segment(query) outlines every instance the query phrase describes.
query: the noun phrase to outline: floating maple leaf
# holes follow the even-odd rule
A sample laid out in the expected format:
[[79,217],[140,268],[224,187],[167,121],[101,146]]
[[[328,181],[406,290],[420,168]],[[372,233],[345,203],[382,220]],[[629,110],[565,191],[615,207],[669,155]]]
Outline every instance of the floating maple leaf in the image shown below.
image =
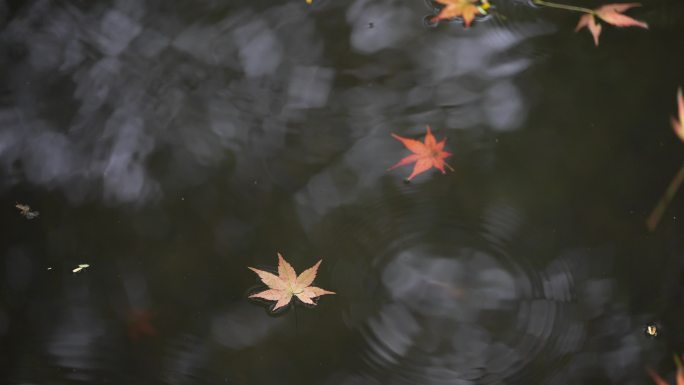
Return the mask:
[[[675,355],[674,358],[677,367],[676,378],[676,385],[684,385],[684,369],[681,361],[679,357]],[[647,368],[648,373],[656,384],[657,385],[669,385],[667,381],[666,381],[659,375],[656,372],[649,368]]]
[[314,305],[313,298],[328,294],[336,294],[333,292],[311,286],[316,276],[318,268],[323,260],[320,260],[312,267],[304,271],[298,276],[292,266],[278,252],[278,275],[277,275],[251,267],[247,267],[256,273],[259,277],[270,289],[251,295],[250,298],[259,298],[271,301],[277,301],[272,310],[272,312],[289,304],[294,296],[304,303]]
[[402,159],[396,164],[388,169],[388,171],[401,166],[416,162],[413,170],[411,174],[406,180],[410,180],[417,175],[428,170],[432,167],[438,168],[444,175],[446,166],[453,170],[444,160],[446,158],[452,155],[451,153],[444,151],[445,139],[438,143],[432,134],[430,126],[428,125],[424,143],[413,139],[407,138],[394,134],[392,136],[403,143],[405,147],[414,153]]
[[678,90],[677,98],[678,102],[678,119],[673,117],[672,120],[672,125],[675,132],[682,141],[684,141],[684,98],[681,86]]
[[487,10],[490,6],[487,0],[479,1],[481,0],[435,0],[436,2],[444,5],[439,14],[430,20],[434,23],[440,20],[451,19],[458,17],[462,17],[464,22],[464,26],[468,28],[478,13],[485,15],[487,14]]
[[585,27],[587,27],[593,36],[596,47],[599,45],[599,37],[602,28],[600,24],[597,23],[595,16],[608,23],[620,27],[634,26],[648,29],[648,25],[644,22],[636,20],[623,14],[622,13],[631,8],[642,5],[638,3],[618,3],[614,4],[608,4],[595,9],[590,13],[583,15],[580,19],[575,31],[576,32]]

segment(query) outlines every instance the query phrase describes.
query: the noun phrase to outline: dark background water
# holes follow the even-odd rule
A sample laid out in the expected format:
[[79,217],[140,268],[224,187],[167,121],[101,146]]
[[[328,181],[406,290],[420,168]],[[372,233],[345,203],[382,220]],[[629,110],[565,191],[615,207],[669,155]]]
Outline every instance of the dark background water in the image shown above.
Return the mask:
[[[646,366],[673,378],[672,353],[683,351],[684,193],[675,197],[655,232],[648,232],[644,222],[684,160],[684,146],[671,131],[676,89],[684,84],[684,1],[653,0],[627,13],[650,24],[650,29],[604,27],[599,48],[586,30],[573,34],[578,14],[534,7],[523,1],[493,1],[498,13],[466,30],[457,22],[427,28],[422,21],[432,11],[422,0],[286,1],[0,1],[0,168],[1,220],[0,382],[10,384],[628,384],[649,383]],[[274,270],[278,250],[300,271],[324,259],[315,283],[339,294],[322,297],[314,309],[297,305],[276,316],[246,296],[262,287],[248,266]],[[430,171],[404,184],[411,167],[385,171],[409,152],[390,133],[421,139],[429,123],[438,139],[446,137],[453,173]],[[28,204],[41,215],[28,221],[13,205]],[[642,328],[652,321],[661,325],[658,338],[647,338]],[[83,262],[91,266],[75,275],[71,270]],[[600,2],[575,2],[592,8]]]

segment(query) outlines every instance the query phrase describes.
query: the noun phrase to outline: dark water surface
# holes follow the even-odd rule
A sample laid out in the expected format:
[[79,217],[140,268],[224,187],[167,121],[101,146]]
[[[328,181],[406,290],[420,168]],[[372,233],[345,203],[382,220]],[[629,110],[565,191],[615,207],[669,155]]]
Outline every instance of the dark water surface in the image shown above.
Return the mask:
[[[433,11],[422,0],[278,1],[196,0],[38,1],[0,1],[0,171],[2,263],[0,267],[0,384],[455,384],[646,384],[648,366],[673,380],[672,353],[684,353],[684,191],[675,196],[654,233],[647,230],[645,220],[684,161],[684,147],[669,127],[678,86],[684,86],[684,1],[651,0],[627,13],[650,24],[650,30],[605,25],[597,48],[587,30],[573,33],[579,14],[533,6],[524,1],[493,1],[497,13],[465,30],[459,22],[426,26],[423,19]],[[278,250],[300,271],[323,259],[315,284],[336,292],[308,308],[299,303],[276,316],[246,296],[264,287],[246,266],[275,270]],[[422,139],[428,124],[454,155],[447,161],[456,170],[443,175],[433,169],[404,184],[412,166],[386,170],[409,153],[390,133]],[[13,205],[27,204],[40,215],[28,221]],[[648,339],[643,328],[652,321],[659,324],[659,336]],[[571,4],[594,7],[604,3],[578,0]]]

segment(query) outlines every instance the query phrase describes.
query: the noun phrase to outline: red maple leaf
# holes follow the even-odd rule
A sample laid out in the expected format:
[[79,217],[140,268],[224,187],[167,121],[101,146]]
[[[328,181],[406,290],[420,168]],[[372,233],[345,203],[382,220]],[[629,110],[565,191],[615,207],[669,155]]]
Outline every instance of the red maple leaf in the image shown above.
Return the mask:
[[585,27],[587,27],[591,33],[594,39],[595,45],[599,46],[599,37],[602,28],[600,24],[598,24],[595,17],[597,17],[610,24],[620,27],[635,26],[648,29],[648,25],[644,22],[632,18],[622,14],[622,13],[631,8],[642,5],[638,3],[619,3],[615,4],[608,4],[593,10],[593,12],[583,15],[580,19],[575,31],[576,32]]
[[453,154],[444,151],[444,147],[446,139],[437,142],[434,136],[432,135],[430,126],[428,124],[424,143],[410,138],[405,138],[395,134],[391,134],[394,138],[402,142],[406,148],[414,153],[406,157],[401,160],[396,164],[388,169],[388,171],[404,165],[416,162],[413,170],[411,174],[406,180],[410,180],[417,175],[426,171],[433,167],[438,168],[444,175],[445,171],[445,166],[453,171],[453,169],[443,160]]

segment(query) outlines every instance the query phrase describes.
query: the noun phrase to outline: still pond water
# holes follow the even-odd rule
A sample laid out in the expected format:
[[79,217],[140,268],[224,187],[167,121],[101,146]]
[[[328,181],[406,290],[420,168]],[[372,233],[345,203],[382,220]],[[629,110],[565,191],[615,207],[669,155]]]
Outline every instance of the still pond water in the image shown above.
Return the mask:
[[[670,118],[676,114],[675,90],[684,84],[684,1],[650,0],[626,14],[649,23],[650,30],[604,25],[598,48],[586,29],[573,33],[579,13],[535,6],[523,0],[492,0],[495,10],[465,30],[460,22],[424,23],[436,10],[421,0],[305,0],[85,1],[0,1],[0,188],[2,220],[0,279],[0,384],[422,384],[648,384],[647,366],[673,381],[675,366],[671,354],[684,352],[684,192],[675,196],[654,232],[644,223],[684,160],[684,146],[671,131]],[[315,284],[338,294],[321,297],[315,307],[296,303],[277,315],[247,296],[264,287],[247,266],[275,272],[280,251],[299,272],[323,258]],[[453,172],[428,171],[405,183],[413,166],[387,169],[410,153],[392,134],[423,140],[426,124],[445,142]],[[40,215],[29,220],[16,204],[26,204]],[[576,1],[571,4],[594,8],[606,2]],[[643,329],[654,322],[659,336],[649,337]]]

